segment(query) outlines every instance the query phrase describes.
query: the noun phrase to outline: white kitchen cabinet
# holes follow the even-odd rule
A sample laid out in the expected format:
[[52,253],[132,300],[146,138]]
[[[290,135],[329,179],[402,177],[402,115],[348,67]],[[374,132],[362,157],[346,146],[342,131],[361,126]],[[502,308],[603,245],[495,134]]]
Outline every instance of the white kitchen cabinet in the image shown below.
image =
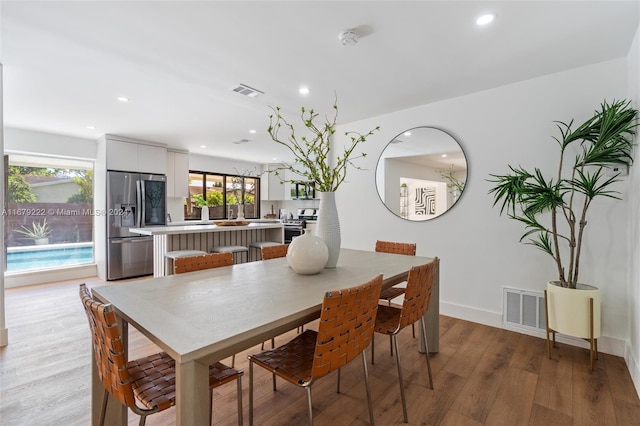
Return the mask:
[[276,176],[274,173],[270,173],[267,171],[272,171],[283,165],[279,164],[268,164],[263,168],[264,172],[261,177],[260,187],[261,197],[261,201],[268,201],[291,200],[291,184],[288,182],[282,182],[280,178],[281,176],[288,180],[288,170],[279,170],[280,176]]
[[167,153],[167,196],[170,197],[184,198],[188,197],[189,161],[188,152],[168,151]]
[[150,173],[166,174],[167,152],[166,148],[163,146],[141,143],[132,140],[118,139],[107,136],[106,143],[106,165],[108,170],[113,170]]

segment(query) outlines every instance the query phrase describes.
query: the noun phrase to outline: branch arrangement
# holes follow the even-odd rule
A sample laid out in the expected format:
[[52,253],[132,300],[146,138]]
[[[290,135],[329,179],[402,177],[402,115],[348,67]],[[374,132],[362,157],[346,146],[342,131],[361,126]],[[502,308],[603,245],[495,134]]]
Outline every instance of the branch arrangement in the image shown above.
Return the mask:
[[[331,138],[334,134],[338,115],[337,101],[333,103],[334,114],[332,119],[326,118],[323,124],[316,123],[319,114],[312,109],[308,110],[302,107],[300,117],[309,136],[300,136],[296,133],[294,125],[281,115],[279,107],[270,107],[274,112],[270,117],[270,123],[268,131],[273,141],[287,147],[294,156],[294,162],[272,170],[284,183],[292,179],[284,179],[279,172],[283,170],[288,170],[298,175],[303,176],[309,181],[313,182],[316,190],[322,192],[329,192],[336,191],[345,178],[349,166],[359,170],[362,169],[352,161],[366,156],[365,152],[353,156],[358,145],[365,142],[374,132],[379,130],[379,126],[365,134],[350,131],[344,134],[351,139],[351,144],[335,157],[332,156]],[[279,133],[283,127],[288,131],[288,136],[282,139]]]

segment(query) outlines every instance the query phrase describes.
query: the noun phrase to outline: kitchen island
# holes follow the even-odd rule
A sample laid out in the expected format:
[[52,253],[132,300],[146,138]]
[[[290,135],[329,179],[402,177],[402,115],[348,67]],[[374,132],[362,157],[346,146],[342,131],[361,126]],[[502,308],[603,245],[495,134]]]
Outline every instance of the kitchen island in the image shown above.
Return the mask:
[[160,277],[168,275],[165,256],[167,252],[179,250],[201,250],[208,253],[213,246],[228,246],[235,245],[248,247],[252,242],[267,241],[284,242],[284,228],[280,222],[254,223],[242,226],[219,226],[212,223],[208,224],[197,222],[197,224],[161,226],[129,229],[134,233],[153,237],[154,269],[154,277]]

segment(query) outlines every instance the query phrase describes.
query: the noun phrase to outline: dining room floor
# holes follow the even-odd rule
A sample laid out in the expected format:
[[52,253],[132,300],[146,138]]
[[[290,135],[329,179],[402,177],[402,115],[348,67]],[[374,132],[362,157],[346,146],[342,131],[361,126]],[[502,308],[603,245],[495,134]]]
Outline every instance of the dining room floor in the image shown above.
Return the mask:
[[[593,373],[589,368],[588,350],[562,344],[547,358],[545,341],[539,338],[449,317],[440,316],[440,352],[431,356],[435,390],[429,389],[424,356],[417,352],[417,339],[413,339],[409,328],[400,333],[399,340],[408,407],[409,425],[640,425],[640,402],[623,358],[601,353]],[[78,296],[78,284],[85,281],[89,287],[104,285],[104,281],[95,278],[82,281],[69,281],[6,290],[5,298],[9,345],[0,349],[0,422],[3,426],[74,425],[90,425],[90,340],[88,324]],[[335,393],[336,379],[334,374],[319,380],[313,387],[315,425],[368,425],[368,417],[361,362],[356,361],[343,368],[341,394]],[[277,392],[272,391],[270,374],[256,366],[255,399],[255,425],[305,425],[307,418],[306,393],[301,389],[280,381]],[[376,363],[369,366],[375,419],[378,425],[403,425],[395,359],[389,355],[389,338],[378,335],[375,341]],[[230,384],[214,389],[213,418],[217,425],[236,425],[236,386]],[[157,347],[130,326],[130,359],[158,351]],[[244,423],[248,424],[248,363],[246,355],[261,350],[256,346],[236,356],[236,367],[247,372],[243,378]],[[175,412],[173,408],[148,417],[147,425],[175,425]],[[276,338],[276,346],[295,336],[293,330]],[[139,417],[129,412],[129,425],[137,424]],[[116,286],[123,281],[106,283]]]

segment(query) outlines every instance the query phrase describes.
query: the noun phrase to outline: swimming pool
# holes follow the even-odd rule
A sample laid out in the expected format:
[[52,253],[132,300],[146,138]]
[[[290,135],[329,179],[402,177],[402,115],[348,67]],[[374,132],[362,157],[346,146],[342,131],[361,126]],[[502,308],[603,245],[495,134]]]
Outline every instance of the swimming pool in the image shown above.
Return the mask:
[[7,248],[7,272],[17,272],[55,268],[82,264],[93,263],[93,243],[54,244],[39,246],[34,246],[12,247]]

